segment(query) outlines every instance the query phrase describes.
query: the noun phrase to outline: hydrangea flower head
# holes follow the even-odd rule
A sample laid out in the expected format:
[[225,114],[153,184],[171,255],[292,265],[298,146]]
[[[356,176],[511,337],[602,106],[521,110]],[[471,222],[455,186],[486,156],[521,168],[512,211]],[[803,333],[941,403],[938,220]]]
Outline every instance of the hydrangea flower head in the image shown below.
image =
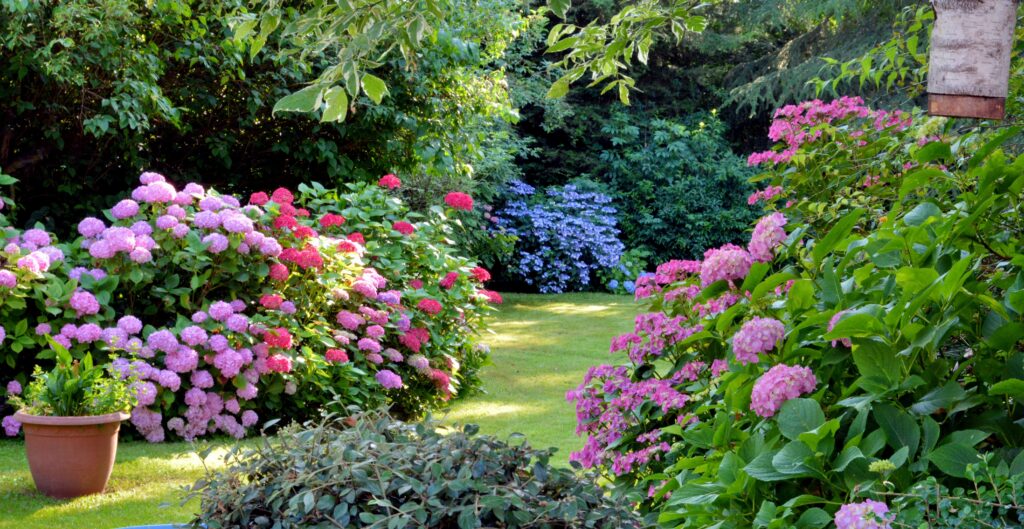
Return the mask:
[[785,328],[781,321],[771,318],[755,317],[744,324],[733,337],[733,349],[738,361],[743,364],[757,362],[759,354],[768,352],[775,348],[785,335]]
[[472,211],[474,203],[472,197],[466,193],[458,192],[451,192],[446,195],[444,200],[447,205],[455,209],[467,211]]
[[835,524],[837,529],[892,529],[893,516],[889,515],[889,508],[885,503],[873,500],[865,500],[864,502],[847,504],[842,505],[835,515]]
[[817,383],[816,378],[811,369],[797,365],[791,366],[780,364],[771,368],[755,382],[751,397],[751,409],[760,416],[767,418],[775,415],[783,403],[804,394],[812,393]]
[[748,248],[750,254],[753,260],[760,262],[770,262],[774,256],[774,250],[786,239],[786,233],[783,227],[788,221],[782,213],[775,212],[760,219],[754,228]]
[[432,299],[427,298],[422,300],[417,304],[417,308],[431,315],[435,315],[439,313],[442,309],[440,302]]
[[380,187],[392,190],[401,187],[401,180],[393,174],[387,174],[378,179],[378,184]]
[[375,376],[376,380],[386,389],[398,389],[403,387],[404,385],[402,378],[391,370],[385,369],[377,372]]
[[404,221],[397,221],[392,224],[392,229],[404,235],[412,235],[415,231],[415,227],[411,223]]
[[726,244],[720,248],[708,250],[704,255],[705,259],[701,265],[700,274],[702,286],[706,286],[720,280],[734,281],[744,278],[747,274],[752,264],[752,256],[744,249],[731,244]]

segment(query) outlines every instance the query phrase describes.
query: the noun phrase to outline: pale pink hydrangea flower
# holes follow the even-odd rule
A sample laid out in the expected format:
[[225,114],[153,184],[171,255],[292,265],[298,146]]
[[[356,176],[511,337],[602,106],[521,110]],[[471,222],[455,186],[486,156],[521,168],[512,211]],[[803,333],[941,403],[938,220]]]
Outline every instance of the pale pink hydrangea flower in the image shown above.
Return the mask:
[[720,280],[732,281],[744,278],[747,274],[752,264],[751,255],[744,249],[731,244],[726,244],[720,248],[708,250],[704,256],[700,271],[701,285],[706,286]]
[[748,248],[751,257],[757,262],[770,262],[774,256],[774,250],[786,239],[786,233],[783,227],[788,222],[783,214],[777,212],[768,215],[760,219],[754,228]]
[[743,325],[733,338],[733,350],[738,361],[742,364],[753,363],[759,360],[758,355],[770,351],[775,348],[785,335],[785,328],[781,321],[771,318],[755,317]]
[[757,415],[767,418],[775,415],[783,403],[789,400],[814,391],[817,381],[811,369],[797,365],[793,366],[779,364],[770,369],[756,381],[751,396],[751,408]]
[[892,529],[893,516],[889,514],[889,508],[885,503],[873,500],[867,500],[863,502],[842,505],[836,514],[834,519],[837,529]]

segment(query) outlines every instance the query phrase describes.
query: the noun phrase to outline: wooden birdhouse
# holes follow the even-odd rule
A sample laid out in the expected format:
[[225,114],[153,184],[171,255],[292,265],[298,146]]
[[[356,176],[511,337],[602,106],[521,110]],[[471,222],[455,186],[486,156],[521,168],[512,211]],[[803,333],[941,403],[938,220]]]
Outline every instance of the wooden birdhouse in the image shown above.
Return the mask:
[[1000,119],[1004,117],[1018,0],[933,0],[936,17],[931,39],[928,80],[928,110],[930,115]]

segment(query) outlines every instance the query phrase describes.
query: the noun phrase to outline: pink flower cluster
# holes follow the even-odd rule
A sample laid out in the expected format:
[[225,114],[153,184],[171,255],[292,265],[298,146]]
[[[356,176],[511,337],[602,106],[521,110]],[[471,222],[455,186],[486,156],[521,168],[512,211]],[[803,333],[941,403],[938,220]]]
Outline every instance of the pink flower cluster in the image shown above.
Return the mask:
[[762,417],[768,418],[775,415],[783,403],[789,400],[814,391],[817,381],[811,369],[797,365],[793,366],[778,364],[770,369],[756,381],[751,396],[751,410]]
[[755,225],[748,248],[749,253],[753,260],[759,262],[770,262],[774,257],[774,251],[786,238],[786,233],[783,227],[786,225],[787,219],[782,213],[775,212],[761,218]]
[[740,329],[733,337],[733,350],[737,360],[742,364],[759,362],[759,354],[768,352],[775,348],[783,338],[785,334],[785,328],[781,321],[770,318],[755,317],[742,325]]
[[[419,284],[414,301],[402,303],[409,290],[389,289],[389,279],[367,264],[378,256],[366,254],[367,239],[386,238],[375,247],[385,246],[417,231],[409,221],[386,219],[398,234],[389,231],[386,224],[373,224],[364,231],[333,235],[316,231],[339,232],[347,221],[340,213],[306,210],[302,198],[283,188],[251,194],[248,205],[191,183],[178,190],[158,173],[143,173],[140,186],[109,211],[110,224],[91,216],[78,223],[81,246],[72,256],[80,266],[63,265],[64,255],[47,232],[35,229],[7,237],[4,260],[18,265],[0,271],[0,287],[12,289],[25,282],[63,275],[80,283],[67,299],[46,301],[51,306],[62,304],[74,315],[36,323],[33,336],[50,335],[67,347],[102,347],[132,357],[115,361],[115,368],[123,377],[134,376],[132,388],[138,400],[131,422],[149,441],[161,441],[170,433],[190,439],[220,431],[239,438],[259,420],[254,408],[262,386],[283,380],[284,395],[296,393],[305,365],[292,360],[299,345],[317,348],[324,340],[303,341],[305,325],[297,303],[312,317],[321,306],[308,307],[308,300],[329,297],[330,314],[337,314],[337,327],[326,330],[334,346],[322,348],[322,367],[355,362],[384,389],[401,390],[411,387],[434,388],[441,399],[451,398],[459,382],[455,377],[460,368],[446,340],[431,342],[432,316],[440,313],[452,289],[476,302],[501,302],[500,295],[478,287],[491,276],[484,268],[465,266],[426,287],[419,278],[393,277],[395,284]],[[249,274],[261,292],[241,291],[245,299],[212,301],[190,316],[177,314],[177,321],[153,321],[150,327],[131,315],[106,324],[111,310],[108,283],[96,285],[110,273],[121,277],[145,264],[146,274],[159,273],[158,266],[177,266],[182,255],[207,253],[201,260],[214,273]],[[472,210],[472,196],[452,192],[445,200],[454,209]],[[384,175],[377,184],[384,189],[397,189],[402,183],[393,175]],[[456,332],[471,328],[462,306]],[[13,418],[4,418],[5,429],[15,429]],[[418,239],[400,243],[411,249]]]
[[645,403],[651,402],[665,415],[681,409],[688,403],[689,397],[675,389],[672,381],[654,378],[633,382],[629,377],[629,368],[601,365],[590,368],[581,385],[567,393],[567,400],[576,402],[577,424],[576,435],[588,435],[583,449],[570,455],[570,460],[589,468],[607,460],[611,461],[612,471],[618,475],[627,474],[640,468],[669,450],[669,444],[658,441],[658,435],[648,434],[637,442],[644,443],[641,448],[624,452],[610,447],[614,445],[635,419],[635,410]]
[[895,516],[889,514],[889,508],[885,503],[869,499],[863,502],[846,504],[842,505],[835,515],[834,520],[837,529],[892,529]]
[[901,111],[888,112],[884,110],[872,110],[864,105],[864,101],[858,97],[844,97],[827,103],[816,100],[785,106],[776,110],[768,135],[773,142],[782,142],[785,146],[781,152],[767,151],[752,153],[748,159],[748,165],[753,166],[766,162],[777,164],[790,162],[802,144],[820,139],[824,136],[821,126],[849,118],[870,119],[875,130],[880,131],[892,128],[902,130],[910,126],[912,122],[912,117]]

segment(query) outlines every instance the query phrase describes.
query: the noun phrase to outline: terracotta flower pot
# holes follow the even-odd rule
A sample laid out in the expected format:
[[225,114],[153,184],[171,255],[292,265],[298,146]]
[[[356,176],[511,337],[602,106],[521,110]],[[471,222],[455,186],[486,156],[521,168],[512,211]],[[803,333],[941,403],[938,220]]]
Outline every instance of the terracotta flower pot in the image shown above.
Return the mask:
[[57,498],[70,498],[102,492],[107,484],[115,461],[120,423],[129,418],[129,414],[121,412],[96,416],[59,417],[30,415],[19,411],[14,416],[22,425],[26,441],[26,452],[32,476],[38,490],[49,496]]

